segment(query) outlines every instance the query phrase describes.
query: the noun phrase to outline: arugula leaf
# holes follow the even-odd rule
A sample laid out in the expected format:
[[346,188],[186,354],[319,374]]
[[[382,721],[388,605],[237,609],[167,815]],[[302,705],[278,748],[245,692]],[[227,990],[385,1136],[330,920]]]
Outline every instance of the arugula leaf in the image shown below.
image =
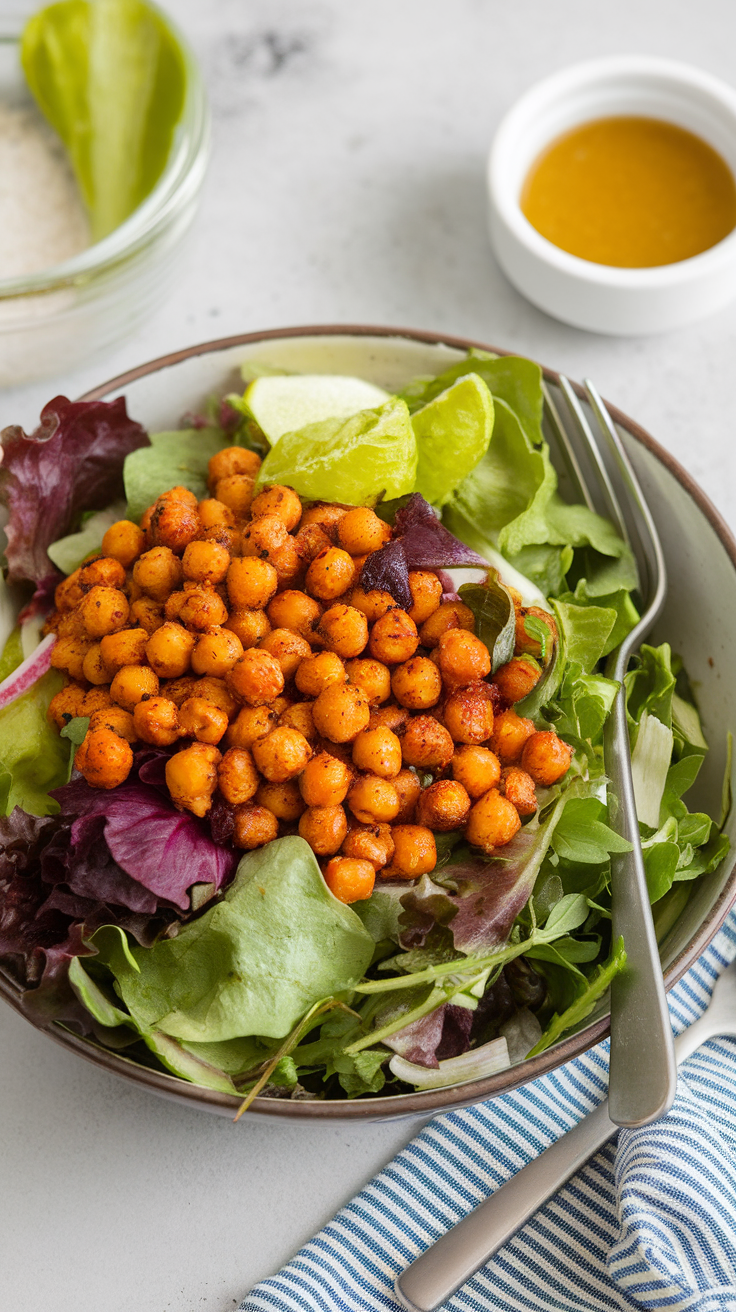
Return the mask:
[[599,968],[588,983],[585,989],[562,1014],[555,1014],[547,1026],[540,1040],[526,1056],[536,1056],[557,1042],[564,1033],[578,1024],[588,1016],[597,1002],[608,989],[613,978],[626,966],[626,955],[623,944],[623,939],[619,939],[615,946],[607,963]]

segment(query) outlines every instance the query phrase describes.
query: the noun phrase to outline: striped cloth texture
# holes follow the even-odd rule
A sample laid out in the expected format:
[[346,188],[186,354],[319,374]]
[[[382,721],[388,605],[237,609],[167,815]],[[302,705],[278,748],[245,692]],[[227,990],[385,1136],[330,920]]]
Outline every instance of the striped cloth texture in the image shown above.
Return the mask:
[[[445,1306],[451,1312],[554,1310],[558,1312],[606,1312],[610,1309],[666,1309],[670,1312],[736,1312],[736,1042],[725,1038],[708,1042],[680,1068],[677,1098],[669,1115],[656,1125],[621,1132],[552,1198]],[[601,1044],[563,1067],[494,1100],[436,1117],[279,1273],[257,1285],[239,1306],[242,1312],[401,1312],[392,1288],[396,1275],[443,1233],[597,1105],[607,1093],[608,1044]],[[703,956],[668,996],[674,1030],[679,1033],[703,1013],[718,975],[736,956],[736,913],[732,913]]]

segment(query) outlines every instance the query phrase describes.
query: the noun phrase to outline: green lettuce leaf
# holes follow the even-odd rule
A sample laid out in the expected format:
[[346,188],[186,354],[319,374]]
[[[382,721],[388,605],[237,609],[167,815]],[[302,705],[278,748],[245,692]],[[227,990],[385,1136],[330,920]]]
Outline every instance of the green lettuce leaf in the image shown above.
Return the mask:
[[501,400],[515,413],[530,443],[537,446],[542,440],[542,420],[543,404],[541,368],[532,361],[516,356],[497,357],[473,347],[465,359],[434,378],[416,380],[400,393],[412,413],[433,399],[459,379],[473,372],[485,382],[495,400]]
[[150,435],[151,445],[132,452],[125,458],[123,474],[127,501],[127,517],[137,523],[145,511],[159,495],[176,485],[184,486],[200,499],[207,497],[208,460],[227,443],[221,429],[215,427],[164,432]]
[[44,816],[59,812],[59,804],[48,795],[49,791],[66,783],[68,778],[70,754],[74,750],[49,723],[46,715],[51,699],[64,685],[65,679],[57,670],[49,670],[30,690],[0,710],[0,814],[10,814],[16,805],[31,815]]
[[27,82],[40,108],[66,146],[83,197],[89,211],[93,241],[98,241],[119,226],[151,192],[167,164],[175,129],[183,109],[186,87],[186,63],[181,47],[161,13],[139,0],[62,0],[36,13],[29,21],[22,36],[21,57]]
[[267,455],[259,471],[257,486],[273,483],[289,485],[306,499],[335,501],[351,505],[373,504],[381,499],[392,500],[414,491],[417,470],[417,445],[408,408],[403,401],[393,398],[383,406],[359,412],[347,419],[331,419],[307,425],[297,431],[284,434]]
[[83,561],[89,555],[100,550],[104,533],[115,522],[125,517],[126,511],[124,503],[117,503],[107,509],[88,516],[80,530],[57,540],[46,549],[52,562],[66,575],[71,574]]
[[0,655],[0,684],[24,661],[21,631],[18,625],[10,633]]
[[433,505],[441,506],[448,500],[466,475],[473,469],[488,449],[494,421],[494,406],[488,387],[476,374],[472,373],[456,382],[413,415],[412,422],[417,444],[418,461],[415,490]]
[[515,608],[510,594],[494,570],[489,570],[485,584],[463,584],[459,591],[462,601],[472,610],[476,623],[475,632],[488,649],[491,656],[492,673],[510,660],[514,653],[515,637]]
[[211,1043],[251,1035],[282,1038],[317,1000],[350,990],[361,978],[373,954],[373,940],[351,908],[337,901],[327,888],[311,848],[300,837],[285,837],[243,857],[233,882],[221,900],[195,920],[183,925],[176,937],[158,942],[151,949],[131,948],[127,954],[111,950],[106,931],[99,931],[92,940],[115,975],[120,993],[133,1018],[145,1029],[157,1029],[182,1041]]
[[577,1025],[589,1015],[598,1001],[606,992],[615,976],[626,966],[626,955],[622,939],[619,939],[614,948],[608,961],[596,971],[590,981],[586,980],[584,989],[564,1012],[553,1016],[539,1041],[526,1056],[530,1057],[537,1055],[556,1043],[566,1031]]

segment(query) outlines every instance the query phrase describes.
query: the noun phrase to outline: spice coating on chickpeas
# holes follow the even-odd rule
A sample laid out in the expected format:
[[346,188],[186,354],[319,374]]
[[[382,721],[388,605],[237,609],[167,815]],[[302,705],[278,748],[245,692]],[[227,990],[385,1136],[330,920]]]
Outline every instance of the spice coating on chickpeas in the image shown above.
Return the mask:
[[135,765],[134,751],[154,746],[166,754],[165,781],[174,806],[200,818],[229,812],[233,846],[249,852],[286,833],[300,833],[319,858],[328,888],[344,903],[369,898],[376,876],[409,882],[433,871],[438,860],[434,833],[457,833],[488,854],[502,848],[538,809],[536,789],[559,781],[571,764],[572,750],[558,735],[517,714],[512,705],[528,694],[541,675],[539,641],[527,635],[519,609],[515,655],[491,676],[491,654],[475,632],[474,614],[463,601],[442,601],[443,581],[431,568],[408,571],[409,609],[388,591],[360,587],[363,562],[393,539],[393,529],[370,508],[320,503],[306,506],[288,485],[267,485],[254,493],[261,458],[235,445],[220,451],[209,461],[209,496],[200,501],[184,486],[163,491],[137,524],[121,519],[104,533],[103,550],[58,585],[47,630],[58,635],[50,661],[69,681],[49,706],[48,719],[59,731],[75,717],[92,717],[74,763],[91,787],[111,790],[124,782]]

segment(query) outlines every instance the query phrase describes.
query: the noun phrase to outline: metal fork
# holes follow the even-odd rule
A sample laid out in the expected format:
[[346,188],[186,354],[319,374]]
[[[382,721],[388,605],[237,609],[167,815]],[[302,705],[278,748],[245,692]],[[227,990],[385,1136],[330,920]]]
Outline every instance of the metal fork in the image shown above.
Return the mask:
[[564,424],[548,388],[545,399],[546,418],[575,495],[593,510],[609,519],[633,552],[638,571],[642,611],[640,621],[608,659],[606,674],[619,683],[619,691],[604,730],[604,762],[609,784],[609,817],[612,827],[631,844],[632,851],[611,857],[612,927],[614,941],[623,936],[627,959],[626,969],[614,980],[611,992],[611,1042],[608,1097],[610,1118],[618,1125],[637,1126],[661,1118],[671,1106],[677,1086],[673,1039],[645,874],[634,796],[623,680],[631,658],[660,613],[666,596],[666,569],[657,531],[642,491],[612,419],[592,382],[585,380],[583,389],[602,441],[597,442],[577,393],[567,378],[560,376],[559,385],[570,420]]
[[[604,1102],[590,1114],[512,1177],[427,1250],[396,1278],[395,1291],[400,1304],[411,1312],[435,1312],[458,1288],[472,1277],[517,1231],[618,1129],[609,1116],[608,1104]],[[736,1038],[736,963],[732,963],[717,980],[711,1000],[704,1014],[675,1040],[676,1061],[680,1064],[709,1038],[728,1035]]]

